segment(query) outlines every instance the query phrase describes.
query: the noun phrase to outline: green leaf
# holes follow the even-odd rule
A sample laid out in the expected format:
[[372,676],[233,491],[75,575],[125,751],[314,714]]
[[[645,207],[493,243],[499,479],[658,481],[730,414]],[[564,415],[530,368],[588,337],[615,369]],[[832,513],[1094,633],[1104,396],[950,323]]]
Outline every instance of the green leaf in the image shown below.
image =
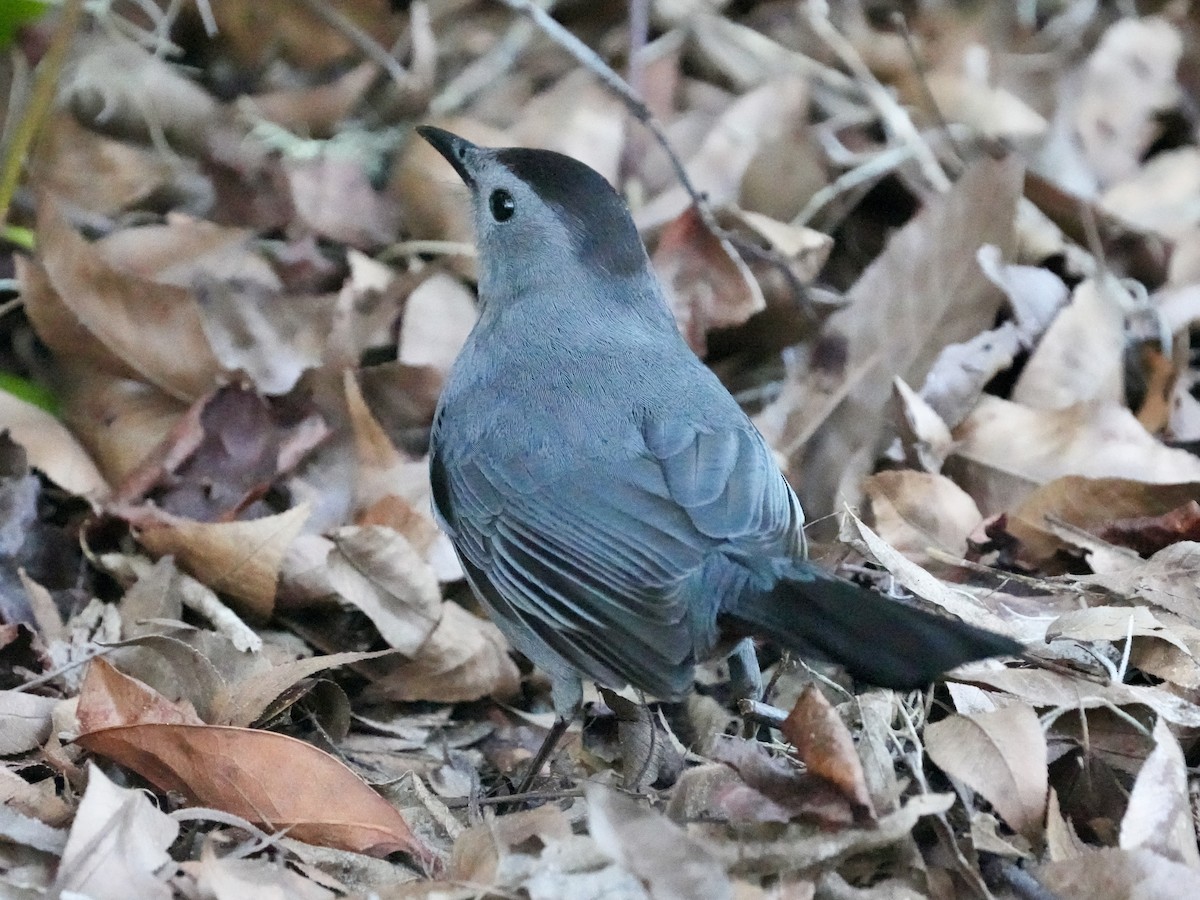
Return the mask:
[[56,416],[59,412],[59,405],[53,393],[40,385],[10,373],[0,371],[0,389],[24,401]]
[[48,0],[5,0],[0,5],[0,49],[6,48],[11,44],[18,29],[23,25],[39,18],[52,8],[54,4]]

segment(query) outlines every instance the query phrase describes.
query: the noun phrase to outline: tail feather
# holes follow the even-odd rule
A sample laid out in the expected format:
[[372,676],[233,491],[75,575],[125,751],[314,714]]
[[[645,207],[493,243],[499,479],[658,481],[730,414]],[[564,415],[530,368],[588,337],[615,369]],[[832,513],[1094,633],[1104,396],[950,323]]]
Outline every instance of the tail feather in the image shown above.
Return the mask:
[[735,628],[770,639],[801,656],[814,654],[843,666],[854,678],[881,687],[904,690],[926,686],[942,673],[964,663],[985,658],[1021,654],[1023,645],[1007,637],[890,600],[876,593],[823,573],[805,563],[796,563],[788,577],[780,579],[772,589],[740,597],[733,609],[725,611]]

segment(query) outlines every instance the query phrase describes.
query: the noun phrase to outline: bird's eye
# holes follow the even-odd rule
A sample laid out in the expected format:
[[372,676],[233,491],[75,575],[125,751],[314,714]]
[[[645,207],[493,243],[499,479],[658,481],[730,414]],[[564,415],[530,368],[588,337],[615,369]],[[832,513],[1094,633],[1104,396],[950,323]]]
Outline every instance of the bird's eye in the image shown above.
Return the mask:
[[509,192],[503,189],[497,189],[490,194],[489,205],[492,216],[496,221],[501,222],[508,220],[515,211],[515,202]]

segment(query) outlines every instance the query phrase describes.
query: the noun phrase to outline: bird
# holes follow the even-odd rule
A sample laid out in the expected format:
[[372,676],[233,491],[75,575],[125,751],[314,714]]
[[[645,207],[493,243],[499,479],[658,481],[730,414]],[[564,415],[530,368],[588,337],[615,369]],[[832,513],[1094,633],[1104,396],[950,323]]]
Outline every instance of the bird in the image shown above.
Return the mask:
[[758,672],[752,639],[764,637],[796,655],[839,663],[855,680],[898,691],[925,687],[946,671],[971,660],[1020,654],[1024,647],[1013,639],[887,598],[820,568],[806,558],[803,510],[766,441],[724,386],[683,340],[623,198],[600,173],[572,157],[541,149],[481,147],[447,130],[425,125],[415,130],[450,163],[470,193],[477,250],[479,316],[445,380],[430,434],[430,475],[435,519],[451,540],[470,588],[510,643],[549,677],[556,720],[516,793],[526,791],[581,707],[584,678],[617,690],[627,685],[664,700],[680,700],[692,689],[695,664],[727,654],[743,685],[753,691]]

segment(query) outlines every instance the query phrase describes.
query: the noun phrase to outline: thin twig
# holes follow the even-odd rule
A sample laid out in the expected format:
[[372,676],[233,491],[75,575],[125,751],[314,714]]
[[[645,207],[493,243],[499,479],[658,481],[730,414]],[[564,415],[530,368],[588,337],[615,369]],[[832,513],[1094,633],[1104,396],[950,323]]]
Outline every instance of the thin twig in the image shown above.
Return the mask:
[[13,135],[0,171],[0,225],[6,224],[12,200],[20,179],[26,158],[46,118],[54,106],[54,95],[67,55],[83,16],[83,0],[67,0],[47,51],[39,64],[23,115]]
[[803,298],[803,288],[788,262],[777,254],[721,227],[717,221],[714,210],[704,194],[696,188],[683,161],[671,145],[664,128],[635,90],[610,67],[599,55],[531,0],[498,0],[512,10],[528,17],[551,38],[598,78],[623,101],[629,111],[651,134],[666,154],[676,178],[687,194],[707,229],[719,238],[727,241],[745,256],[754,257],[776,268],[788,282],[798,299]]
[[829,18],[829,6],[827,0],[806,0],[805,9],[809,23],[816,35],[831,49],[857,80],[868,100],[878,113],[886,130],[900,142],[911,147],[913,154],[930,185],[940,192],[948,191],[951,182],[931,149],[921,136],[908,114],[874,75],[853,46],[833,25]]
[[395,58],[391,53],[356,23],[324,0],[301,0],[302,4],[311,12],[346,38],[369,59],[381,67],[398,84],[406,84],[410,74]]

